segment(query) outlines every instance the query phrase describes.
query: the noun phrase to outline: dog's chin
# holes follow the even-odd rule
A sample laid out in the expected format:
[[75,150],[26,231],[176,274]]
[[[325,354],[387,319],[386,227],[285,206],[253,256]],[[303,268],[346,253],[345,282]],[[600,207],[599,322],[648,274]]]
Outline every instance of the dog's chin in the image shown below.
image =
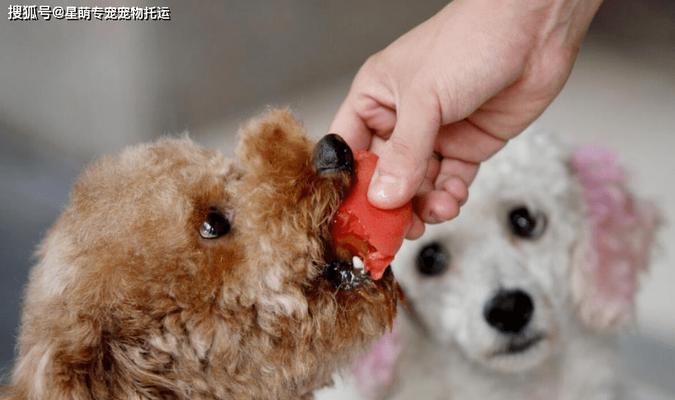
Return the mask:
[[499,345],[485,353],[481,358],[477,360],[479,364],[491,369],[504,373],[518,373],[527,371],[535,368],[541,365],[551,355],[553,345],[552,338],[542,333],[534,333],[501,339]]

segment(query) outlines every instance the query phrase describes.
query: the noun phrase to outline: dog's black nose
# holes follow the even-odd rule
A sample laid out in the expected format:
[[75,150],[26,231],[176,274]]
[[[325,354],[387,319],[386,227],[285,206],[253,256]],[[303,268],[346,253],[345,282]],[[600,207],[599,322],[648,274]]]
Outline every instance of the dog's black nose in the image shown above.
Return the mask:
[[329,174],[343,171],[353,173],[354,169],[354,159],[353,154],[347,143],[337,134],[328,134],[321,139],[317,144],[314,150],[313,159],[314,167],[319,174]]
[[497,293],[486,305],[483,312],[484,317],[488,324],[501,333],[510,334],[516,334],[522,331],[530,321],[534,310],[534,306],[531,297],[525,292],[521,290],[502,290]]

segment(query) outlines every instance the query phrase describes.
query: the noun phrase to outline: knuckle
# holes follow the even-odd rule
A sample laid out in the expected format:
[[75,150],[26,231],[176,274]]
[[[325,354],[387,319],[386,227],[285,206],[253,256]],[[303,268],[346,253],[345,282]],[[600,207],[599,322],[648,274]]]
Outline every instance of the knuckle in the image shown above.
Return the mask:
[[364,76],[368,75],[377,74],[381,70],[382,66],[382,55],[378,52],[368,57],[360,69],[357,75]]

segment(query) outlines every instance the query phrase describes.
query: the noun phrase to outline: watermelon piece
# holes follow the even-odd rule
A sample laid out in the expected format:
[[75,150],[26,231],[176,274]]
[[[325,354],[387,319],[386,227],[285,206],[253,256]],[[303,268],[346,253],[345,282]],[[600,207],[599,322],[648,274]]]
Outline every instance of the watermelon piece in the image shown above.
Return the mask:
[[412,203],[410,202],[399,208],[387,210],[377,208],[369,203],[367,197],[368,187],[376,167],[378,156],[368,151],[357,151],[354,156],[356,167],[356,177],[351,191],[338,210],[332,222],[331,229],[332,242],[337,256],[344,260],[352,260],[352,256],[358,256],[364,261],[365,269],[374,280],[380,279],[401,246],[405,235],[412,222]]

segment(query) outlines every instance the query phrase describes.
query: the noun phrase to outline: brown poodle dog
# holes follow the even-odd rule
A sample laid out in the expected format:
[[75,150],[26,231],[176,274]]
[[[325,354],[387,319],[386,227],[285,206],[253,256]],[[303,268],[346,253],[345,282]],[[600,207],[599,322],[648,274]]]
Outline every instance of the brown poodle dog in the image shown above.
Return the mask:
[[339,279],[351,277],[343,262],[336,268],[329,244],[328,225],[350,184],[354,163],[348,146],[334,135],[322,139],[315,150],[300,126],[287,111],[274,111],[245,127],[235,160],[229,160],[216,152],[200,148],[188,139],[166,139],[128,149],[116,157],[106,157],[87,169],[75,185],[68,207],[44,240],[27,289],[16,364],[11,385],[3,389],[3,399],[310,399],[314,390],[329,383],[331,374],[391,326],[398,290],[390,272],[381,280],[340,285]]

